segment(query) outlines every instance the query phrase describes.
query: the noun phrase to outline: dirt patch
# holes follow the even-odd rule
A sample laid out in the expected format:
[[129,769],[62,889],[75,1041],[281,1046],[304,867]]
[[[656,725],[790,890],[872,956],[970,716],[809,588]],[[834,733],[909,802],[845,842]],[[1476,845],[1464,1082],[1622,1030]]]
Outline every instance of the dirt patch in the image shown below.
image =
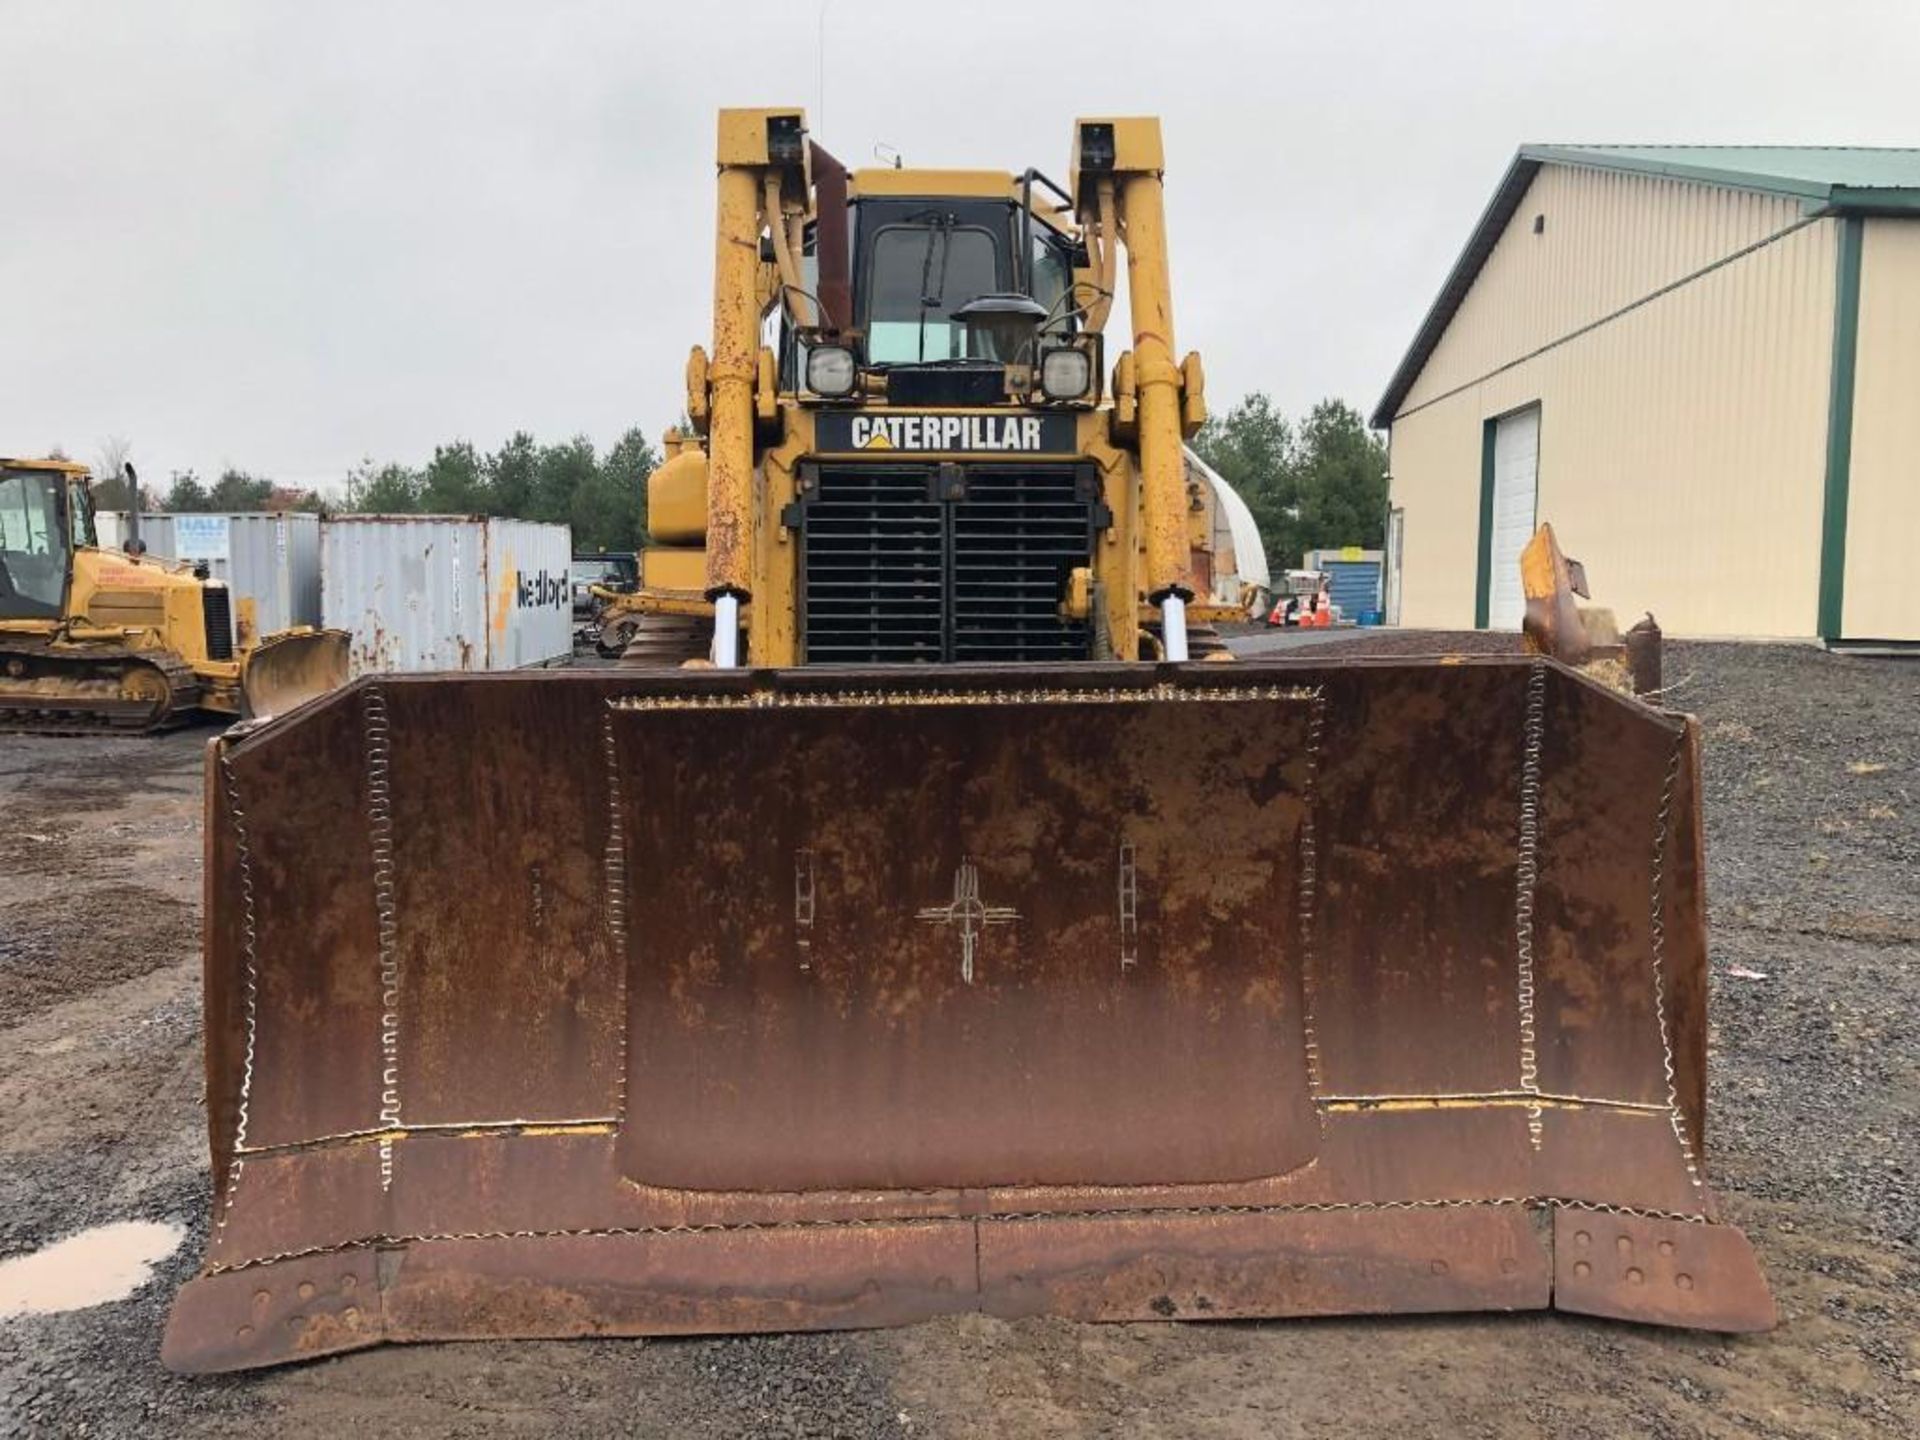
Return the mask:
[[1667,658],[1670,703],[1702,716],[1713,975],[1713,1041],[1726,1062],[1714,1072],[1712,1124],[1722,1182],[1756,1198],[1849,1210],[1865,1232],[1883,1238],[1910,1267],[1920,1244],[1920,1124],[1920,851],[1920,664],[1824,654],[1811,648],[1675,645]]
[[72,854],[73,822],[43,812],[35,819],[19,818],[0,830],[0,869],[16,877],[31,875],[57,875],[69,872],[76,863]]
[[108,884],[57,897],[0,905],[0,1030],[49,1007],[171,964],[198,951],[196,908],[167,894],[138,885]]

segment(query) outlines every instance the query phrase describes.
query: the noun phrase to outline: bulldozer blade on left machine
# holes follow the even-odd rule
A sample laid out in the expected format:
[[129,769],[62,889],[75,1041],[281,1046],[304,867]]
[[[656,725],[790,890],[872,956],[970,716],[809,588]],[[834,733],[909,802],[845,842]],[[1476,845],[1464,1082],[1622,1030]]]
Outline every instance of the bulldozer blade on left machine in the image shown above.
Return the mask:
[[208,1254],[171,1313],[163,1356],[182,1371],[227,1371],[400,1340],[854,1328],[966,1310],[1129,1320],[1548,1308],[1734,1331],[1770,1326],[1773,1308],[1745,1237],[1721,1222],[1703,1174],[1706,974],[1696,729],[1538,657],[867,671],[715,671],[367,678],[209,750],[206,1036],[214,1195]]
[[350,634],[339,630],[297,630],[268,635],[243,658],[240,681],[244,716],[250,719],[264,719],[281,714],[344,685],[349,678]]

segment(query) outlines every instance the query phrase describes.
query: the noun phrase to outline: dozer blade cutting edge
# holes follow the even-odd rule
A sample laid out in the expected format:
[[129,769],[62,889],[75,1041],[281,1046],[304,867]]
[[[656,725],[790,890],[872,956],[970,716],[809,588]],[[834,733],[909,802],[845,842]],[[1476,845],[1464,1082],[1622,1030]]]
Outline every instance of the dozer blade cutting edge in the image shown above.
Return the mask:
[[1234,665],[369,678],[210,750],[206,1012],[215,1209],[205,1266],[174,1303],[164,1356],[178,1370],[233,1370],[396,1340],[785,1330],[889,1325],[962,1310],[1129,1320],[1545,1308],[1734,1331],[1770,1326],[1773,1307],[1745,1237],[1718,1219],[1703,1173],[1706,980],[1696,731],[1539,658]]

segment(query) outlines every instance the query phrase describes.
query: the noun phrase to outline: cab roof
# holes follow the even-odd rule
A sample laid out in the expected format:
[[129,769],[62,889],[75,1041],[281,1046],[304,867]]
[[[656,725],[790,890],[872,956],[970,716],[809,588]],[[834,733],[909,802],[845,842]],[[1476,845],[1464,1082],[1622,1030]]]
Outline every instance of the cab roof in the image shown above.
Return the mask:
[[951,197],[986,198],[1017,201],[1020,197],[1020,179],[1006,172],[986,170],[867,167],[852,171],[849,178],[850,193],[856,196]]
[[0,456],[0,469],[60,472],[73,476],[85,477],[90,475],[89,467],[85,464],[61,458],[41,458]]
[[[895,198],[928,199],[952,198],[1001,200],[1019,206],[1023,199],[1023,177],[1006,172],[987,170],[868,167],[849,173],[849,198]],[[1058,233],[1070,236],[1075,233],[1075,218],[1071,210],[1047,203],[1036,185],[1031,209],[1035,219]]]

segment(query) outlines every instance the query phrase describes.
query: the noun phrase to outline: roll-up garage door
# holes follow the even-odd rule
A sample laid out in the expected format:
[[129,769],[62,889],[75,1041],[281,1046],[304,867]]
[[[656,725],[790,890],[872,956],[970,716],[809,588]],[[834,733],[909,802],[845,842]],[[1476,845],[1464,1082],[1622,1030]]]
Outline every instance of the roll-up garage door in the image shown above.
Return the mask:
[[1491,546],[1490,550],[1489,623],[1493,629],[1520,629],[1524,614],[1524,599],[1519,564],[1520,556],[1536,525],[1540,412],[1537,405],[1496,421]]

